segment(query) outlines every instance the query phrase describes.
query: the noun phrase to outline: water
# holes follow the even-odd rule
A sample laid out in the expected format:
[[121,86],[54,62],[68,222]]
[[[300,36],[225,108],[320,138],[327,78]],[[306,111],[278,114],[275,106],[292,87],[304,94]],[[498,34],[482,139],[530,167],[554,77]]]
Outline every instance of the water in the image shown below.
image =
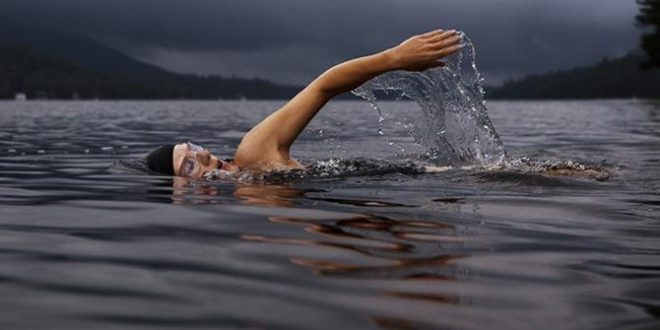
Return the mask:
[[129,166],[157,144],[190,140],[230,158],[243,133],[282,102],[217,102],[0,102],[0,309],[1,329],[89,329],[216,328],[461,329],[657,329],[660,325],[660,104],[647,101],[532,102],[488,102],[491,118],[512,163],[498,168],[456,168],[424,174],[416,168],[436,163],[401,123],[417,114],[417,105],[409,102],[378,102],[385,118],[380,135],[377,115],[366,102],[331,102],[293,147],[293,156],[317,169],[317,175],[258,181],[193,181],[146,174]]
[[379,115],[379,133],[384,136],[383,125],[385,120],[384,113],[376,103],[378,91],[388,96],[403,99],[414,100],[418,108],[411,116],[402,116],[396,113],[392,118],[395,123],[406,128],[416,143],[427,149],[426,155],[437,164],[452,165],[464,164],[473,165],[493,165],[502,163],[507,156],[500,139],[490,121],[484,99],[483,80],[477,68],[475,48],[467,36],[461,33],[465,47],[455,55],[444,59],[445,66],[421,72],[395,71],[378,76],[357,88],[353,93],[369,101]]

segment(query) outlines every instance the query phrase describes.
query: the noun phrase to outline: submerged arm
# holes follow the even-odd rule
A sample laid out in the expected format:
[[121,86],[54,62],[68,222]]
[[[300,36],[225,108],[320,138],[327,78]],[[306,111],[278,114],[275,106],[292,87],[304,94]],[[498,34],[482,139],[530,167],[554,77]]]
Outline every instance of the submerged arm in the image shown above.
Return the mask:
[[237,164],[242,167],[247,167],[256,162],[288,160],[288,154],[290,147],[314,116],[332,97],[351,90],[376,76],[389,71],[402,69],[413,71],[421,71],[431,68],[444,65],[439,59],[455,52],[462,48],[460,36],[454,31],[437,30],[410,38],[397,46],[373,55],[353,59],[335,66],[323,73],[280,109],[270,115],[245,135],[235,155]]

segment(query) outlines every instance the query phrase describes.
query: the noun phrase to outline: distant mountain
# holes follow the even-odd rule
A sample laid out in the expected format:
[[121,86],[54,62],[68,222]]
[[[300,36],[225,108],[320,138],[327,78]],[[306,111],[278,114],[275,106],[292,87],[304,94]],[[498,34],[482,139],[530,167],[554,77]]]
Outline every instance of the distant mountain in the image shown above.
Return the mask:
[[505,83],[501,86],[487,88],[486,97],[490,99],[584,99],[607,98],[660,98],[660,70],[644,71],[640,69],[640,63],[644,60],[643,55],[632,53],[624,57],[610,60],[605,59],[594,65],[572,69],[567,71],[560,71],[538,75],[532,75]]
[[122,91],[144,94],[143,90],[139,92],[133,84],[124,79],[112,78],[104,74],[87,70],[63,60],[56,60],[48,56],[42,55],[26,47],[15,47],[11,48],[0,48],[0,99],[13,98],[17,93],[25,94],[30,98],[54,98],[58,99],[83,98],[98,98],[106,96],[116,96],[123,95]]
[[58,32],[53,30],[38,28],[5,22],[0,22],[0,47],[13,47],[18,46],[30,48],[43,54],[52,56],[53,58],[62,59],[78,65],[82,68],[99,72],[135,78],[152,78],[157,79],[169,76],[170,73],[156,66],[138,61],[120,52],[103,45],[91,39]]
[[75,63],[38,52],[26,47],[0,47],[0,99],[14,98],[17,93],[25,93],[29,99],[37,98],[48,99],[69,99],[73,98],[88,99],[251,99],[278,99],[289,98],[299,91],[298,87],[276,85],[266,80],[211,77],[202,77],[187,75],[166,74],[163,79],[129,77],[122,75],[117,75],[86,69]]
[[204,77],[193,75],[176,74],[146,63],[141,62],[90,39],[57,32],[2,22],[0,26],[0,98],[13,98],[16,93],[26,93],[29,98],[71,98],[75,96],[81,98],[140,99],[280,99],[293,97],[301,87],[278,85],[262,79],[225,78],[217,76]]

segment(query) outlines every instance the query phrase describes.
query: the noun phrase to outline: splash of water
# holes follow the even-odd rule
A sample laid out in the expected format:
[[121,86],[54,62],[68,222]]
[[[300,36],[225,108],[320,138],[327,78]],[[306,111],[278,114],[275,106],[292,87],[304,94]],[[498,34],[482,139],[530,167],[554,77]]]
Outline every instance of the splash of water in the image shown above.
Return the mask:
[[419,72],[396,71],[384,74],[371,80],[354,90],[353,93],[367,100],[376,110],[379,116],[379,133],[382,134],[384,117],[380,108],[376,103],[378,93],[384,93],[388,95],[412,100],[419,108],[419,115],[409,132],[416,142],[426,148],[428,157],[436,164],[449,165],[489,165],[498,164],[505,160],[506,154],[504,147],[489,118],[485,103],[481,77],[476,64],[476,53],[471,41],[463,34],[466,46],[458,53],[445,59],[446,66]]
[[[306,164],[306,170],[274,171],[270,172],[254,173],[246,171],[236,173],[217,169],[206,173],[202,179],[191,180],[192,184],[199,180],[208,181],[221,181],[235,183],[262,183],[275,184],[294,181],[352,177],[359,176],[406,175],[437,174],[453,171],[464,171],[468,173],[484,175],[481,179],[499,181],[513,181],[519,184],[538,184],[538,175],[542,175],[552,178],[564,177],[587,178],[603,181],[610,179],[617,171],[616,167],[606,163],[596,163],[573,161],[556,161],[522,158],[508,159],[497,166],[431,166],[410,160],[386,161],[379,159],[355,158],[346,159],[334,158],[316,161]],[[147,168],[145,160],[141,159],[117,160],[111,168],[111,172],[119,174],[133,174],[137,175],[156,174]]]
[[486,175],[485,179],[500,180],[511,180],[512,175],[516,182],[521,184],[537,182],[537,176],[542,175],[552,178],[566,177],[587,178],[603,181],[607,180],[615,174],[615,168],[608,164],[573,161],[532,160],[525,157],[506,160],[497,165],[485,166],[475,165],[453,166],[431,166],[410,160],[388,161],[358,157],[347,159],[333,158],[315,161],[307,164],[305,170],[272,171],[255,173],[246,171],[237,173],[218,170],[207,172],[204,176],[204,180],[221,180],[229,182],[241,182],[248,183],[257,182],[274,183],[331,178],[342,178],[360,176],[378,176],[394,174],[412,175],[427,174],[438,174],[451,171],[463,171],[469,173]]

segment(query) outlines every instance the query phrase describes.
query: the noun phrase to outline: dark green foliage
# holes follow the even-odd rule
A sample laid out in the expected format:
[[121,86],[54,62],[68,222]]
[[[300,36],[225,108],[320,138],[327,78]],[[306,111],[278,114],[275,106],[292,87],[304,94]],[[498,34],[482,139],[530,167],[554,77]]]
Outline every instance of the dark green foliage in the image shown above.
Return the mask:
[[660,68],[660,0],[639,0],[637,1],[640,6],[640,12],[637,17],[637,21],[640,26],[646,28],[646,33],[643,34],[641,38],[641,47],[646,51],[648,58],[643,64],[643,68],[651,68],[655,67]]
[[180,75],[162,71],[155,77],[138,77],[121,74],[112,74],[84,68],[71,62],[36,52],[27,47],[0,47],[0,99],[14,98],[16,93],[26,93],[29,98],[70,99],[76,96],[82,99],[237,99],[245,98],[252,99],[280,99],[292,97],[299,89],[298,87],[277,85],[264,80],[214,77],[203,77],[191,75]]
[[640,68],[640,64],[643,60],[643,56],[639,54],[630,54],[625,57],[611,60],[604,59],[599,63],[592,66],[578,68],[567,71],[561,71],[540,75],[533,75],[517,80],[507,82],[500,87],[487,89],[487,97],[493,99],[583,99],[606,98],[660,98],[660,70],[654,70],[644,71]]

